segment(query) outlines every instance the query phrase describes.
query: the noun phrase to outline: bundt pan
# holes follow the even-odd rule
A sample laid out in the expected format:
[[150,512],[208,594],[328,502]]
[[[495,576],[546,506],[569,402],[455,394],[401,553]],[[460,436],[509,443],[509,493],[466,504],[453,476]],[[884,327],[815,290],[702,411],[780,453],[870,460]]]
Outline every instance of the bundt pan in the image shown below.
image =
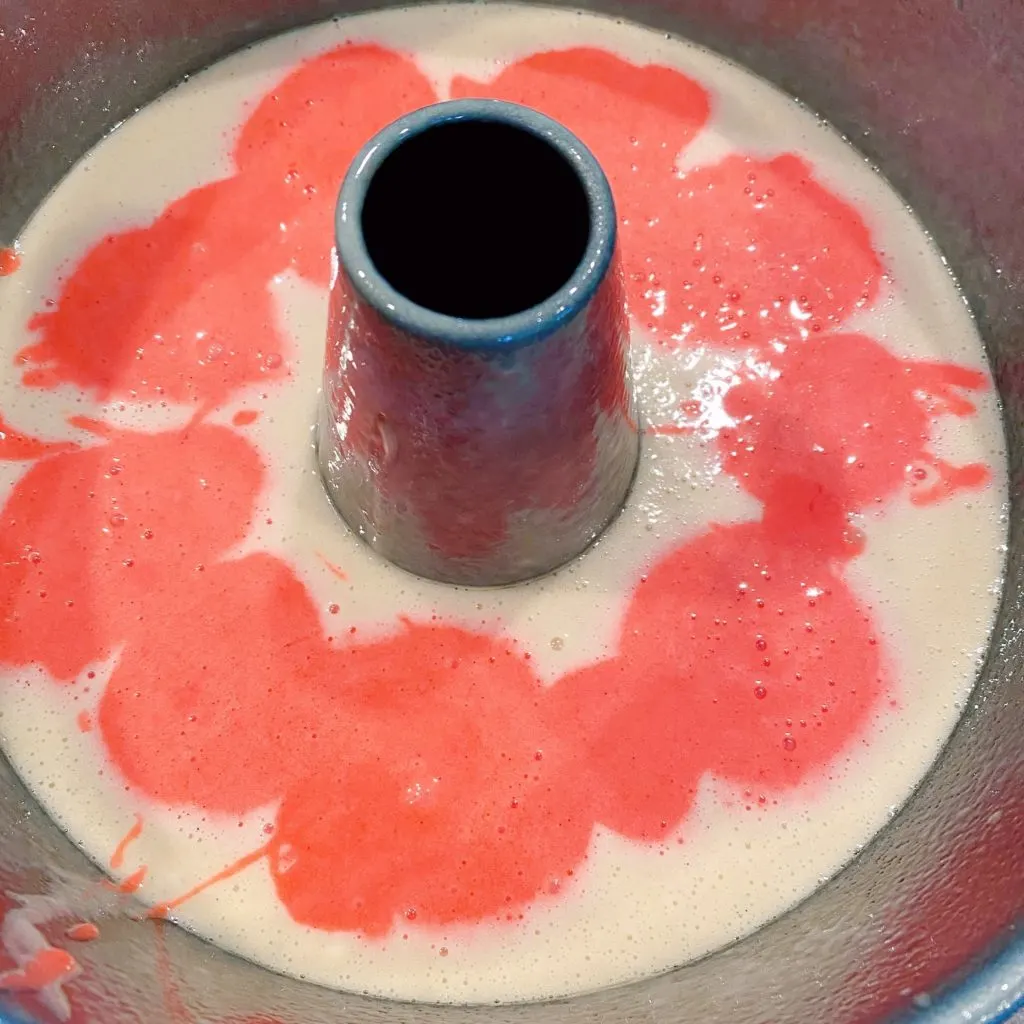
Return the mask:
[[[74,987],[75,1020],[113,1024],[394,1024],[606,1022],[610,1024],[849,1024],[893,1020],[1006,1022],[1024,1007],[1024,753],[1024,522],[1021,487],[1024,452],[1024,6],[1016,0],[594,0],[595,9],[693,39],[737,60],[796,96],[839,128],[875,162],[920,214],[960,279],[983,332],[1003,403],[1010,458],[1011,520],[1006,588],[989,656],[963,720],[932,771],[903,810],[854,863],[805,902],[744,941],[662,976],[568,1000],[510,1007],[445,1007],[394,1003],[329,991],[263,971],[171,926],[106,919],[101,940],[75,949],[84,971]],[[329,0],[0,0],[0,246],[11,244],[37,205],[83,153],[115,125],[192,71],[269,34],[364,8]],[[24,894],[66,891],[100,873],[42,812],[6,763],[0,761],[0,890]],[[0,1019],[34,1020],[13,1003]]]

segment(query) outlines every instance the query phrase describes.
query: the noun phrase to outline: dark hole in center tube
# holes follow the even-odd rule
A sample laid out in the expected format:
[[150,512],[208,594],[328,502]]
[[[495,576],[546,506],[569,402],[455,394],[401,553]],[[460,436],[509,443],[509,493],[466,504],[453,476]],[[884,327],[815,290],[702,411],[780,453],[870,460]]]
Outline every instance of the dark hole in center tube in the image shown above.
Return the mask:
[[423,132],[400,144],[383,162],[367,187],[361,223],[368,254],[379,273],[397,290],[413,302],[441,314],[468,319],[486,319],[512,315],[540,304],[564,285],[578,268],[587,246],[590,230],[589,206],[583,184],[568,161],[546,141],[526,131],[504,123],[480,120],[444,123]]

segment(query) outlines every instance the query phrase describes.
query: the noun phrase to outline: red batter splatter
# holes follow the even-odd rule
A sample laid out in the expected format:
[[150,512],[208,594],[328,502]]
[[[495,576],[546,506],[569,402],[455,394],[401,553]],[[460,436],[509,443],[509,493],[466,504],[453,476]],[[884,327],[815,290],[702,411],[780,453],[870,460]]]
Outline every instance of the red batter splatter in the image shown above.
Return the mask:
[[130,895],[135,893],[142,887],[148,874],[148,867],[142,866],[128,876],[121,883],[109,883],[109,887],[115,891],[124,894]]
[[234,148],[234,159],[241,173],[236,179],[238,190],[264,206],[287,246],[289,263],[304,277],[326,286],[329,279],[329,257],[333,243],[333,216],[341,180],[359,148],[373,135],[402,114],[438,100],[431,83],[409,58],[376,45],[347,45],[305,61],[262,99],[243,125]]
[[15,249],[10,247],[4,247],[0,249],[0,277],[13,275],[21,267],[21,257]]
[[[764,505],[761,521],[712,529],[662,558],[639,584],[626,612],[614,657],[542,688],[524,655],[502,641],[451,625],[411,623],[370,644],[329,638],[295,570],[266,553],[224,560],[248,532],[263,473],[257,451],[235,431],[202,420],[248,382],[280,378],[288,348],[276,329],[268,285],[284,269],[326,284],[334,195],[348,162],[367,137],[392,119],[437,97],[409,59],[376,46],[346,46],[305,62],[264,97],[238,133],[233,176],[183,195],[152,223],[103,238],[63,279],[54,303],[31,321],[39,341],[21,355],[27,385],[72,384],[97,395],[198,404],[199,412],[186,430],[146,435],[77,421],[99,436],[90,448],[62,451],[28,437],[0,438],[0,457],[41,459],[18,481],[3,510],[0,539],[0,662],[39,663],[62,682],[121,649],[99,708],[100,735],[122,776],[153,800],[234,815],[280,800],[269,844],[157,911],[166,913],[202,889],[266,855],[278,894],[297,922],[382,935],[399,919],[430,925],[516,916],[525,902],[560,890],[581,865],[595,820],[636,839],[659,840],[682,823],[701,779],[709,773],[757,790],[777,790],[816,778],[854,742],[890,684],[871,618],[844,582],[843,568],[864,547],[848,516],[909,482],[918,503],[988,479],[985,466],[949,467],[931,453],[928,432],[937,415],[970,416],[980,374],[947,365],[900,361],[871,339],[828,332],[876,296],[882,269],[860,217],[790,153],[766,161],[740,156],[678,175],[677,157],[708,119],[708,93],[685,75],[585,48],[539,54],[511,66],[487,85],[456,78],[453,95],[487,94],[529,103],[561,119],[593,148],[609,173],[622,221],[622,254],[633,312],[668,340],[755,348],[773,369],[744,376],[725,400],[735,424],[717,439],[727,470]],[[134,892],[146,873],[142,868],[119,887]],[[618,410],[622,396],[608,394],[600,407]],[[245,409],[232,422],[242,428],[256,417]],[[525,481],[546,494],[558,481]],[[560,482],[569,501],[575,476]]]
[[322,553],[318,553],[318,556],[325,567],[338,579],[343,581],[347,581],[348,577],[343,569],[329,560]]
[[168,1024],[200,1024],[184,1002],[169,951],[165,931],[167,922],[156,916],[153,921],[156,968],[163,1000],[164,1011]]

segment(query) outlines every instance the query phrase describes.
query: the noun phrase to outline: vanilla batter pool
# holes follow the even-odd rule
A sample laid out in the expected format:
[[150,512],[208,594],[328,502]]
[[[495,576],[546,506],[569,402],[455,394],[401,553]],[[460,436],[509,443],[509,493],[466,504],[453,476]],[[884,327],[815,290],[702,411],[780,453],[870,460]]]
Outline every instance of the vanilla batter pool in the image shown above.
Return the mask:
[[[449,1002],[510,1002],[565,995],[664,971],[749,933],[808,895],[842,866],[889,820],[926,772],[958,719],[986,646],[1000,589],[1005,527],[1005,459],[996,398],[991,388],[973,396],[976,416],[939,419],[934,451],[952,464],[986,463],[992,482],[925,506],[911,506],[906,491],[858,518],[868,542],[845,576],[876,617],[894,683],[894,698],[881,701],[864,732],[829,768],[751,813],[742,787],[704,776],[696,803],[677,833],[658,843],[635,842],[598,826],[576,885],[556,899],[538,899],[515,922],[428,928],[399,924],[383,940],[299,926],[276,897],[265,861],[185,902],[173,915],[182,925],[261,965],[322,984],[401,999]],[[711,120],[677,158],[681,170],[715,163],[735,150],[767,157],[787,150],[808,159],[817,178],[864,216],[887,273],[879,300],[843,325],[879,339],[894,354],[988,370],[974,324],[940,257],[911,213],[853,149],[799,105],[732,64],[680,40],[589,14],[480,4],[366,14],[285,35],[223,61],[137,114],[87,155],[42,207],[19,240],[22,269],[0,281],[0,340],[6,360],[34,340],[26,325],[56,288],[57,268],[75,263],[104,233],[150,222],[175,196],[230,173],[230,142],[255,101],[301,59],[351,40],[376,42],[411,53],[443,99],[455,74],[486,81],[525,54],[571,46],[598,46],[638,64],[657,62],[684,71],[711,91]],[[613,652],[629,593],[654,559],[715,524],[757,519],[761,507],[726,474],[709,436],[724,414],[716,401],[746,357],[743,349],[665,348],[634,327],[637,399],[645,427],[673,421],[686,399],[705,397],[705,430],[677,435],[648,431],[638,480],[624,513],[591,551],[552,577],[496,592],[457,590],[415,578],[381,562],[343,527],[324,498],[311,449],[324,337],[327,292],[287,272],[270,283],[276,312],[294,344],[289,376],[236,392],[210,418],[228,426],[239,411],[260,411],[247,433],[270,467],[253,528],[232,555],[269,550],[293,563],[321,611],[325,630],[343,620],[365,638],[388,634],[399,614],[429,621],[431,615],[517,638],[546,684]],[[108,760],[98,730],[82,731],[82,714],[92,715],[117,656],[93,667],[93,679],[71,687],[50,686],[40,668],[2,670],[0,740],[8,757],[50,813],[96,862],[106,864],[138,812],[145,825],[115,874],[122,878],[148,867],[139,896],[152,905],[175,898],[265,842],[276,807],[232,818],[157,805],[126,785]],[[51,391],[27,390],[11,372],[0,383],[0,409],[11,427],[31,435],[89,441],[66,422],[73,413],[149,430],[184,424],[195,410],[166,401],[94,402],[68,385]],[[28,467],[0,461],[0,490],[11,488]]]

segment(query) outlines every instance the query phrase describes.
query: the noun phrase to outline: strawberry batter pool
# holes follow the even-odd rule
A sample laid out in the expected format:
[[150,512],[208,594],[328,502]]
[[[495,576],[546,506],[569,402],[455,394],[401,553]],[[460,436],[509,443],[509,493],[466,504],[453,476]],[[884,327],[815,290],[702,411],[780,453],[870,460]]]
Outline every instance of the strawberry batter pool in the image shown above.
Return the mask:
[[[751,932],[811,893],[892,818],[939,752],[971,691],[999,598],[1005,528],[1005,460],[997,400],[973,321],[941,257],[914,216],[850,145],[800,105],[734,65],[680,40],[592,15],[507,5],[403,9],[343,19],[270,40],[195,76],[124,123],[75,166],[0,263],[0,343],[13,370],[0,383],[0,744],[38,799],[84,850],[160,915],[266,967],[322,984],[406,1000],[508,1003],[575,993],[667,970]],[[333,204],[346,165],[368,136],[404,112],[444,98],[482,95],[527,103],[561,120],[595,151],[616,193],[644,447],[638,479],[622,514],[590,551],[549,577],[501,590],[461,590],[413,577],[383,562],[345,529],[323,492],[312,447],[325,334]]]

